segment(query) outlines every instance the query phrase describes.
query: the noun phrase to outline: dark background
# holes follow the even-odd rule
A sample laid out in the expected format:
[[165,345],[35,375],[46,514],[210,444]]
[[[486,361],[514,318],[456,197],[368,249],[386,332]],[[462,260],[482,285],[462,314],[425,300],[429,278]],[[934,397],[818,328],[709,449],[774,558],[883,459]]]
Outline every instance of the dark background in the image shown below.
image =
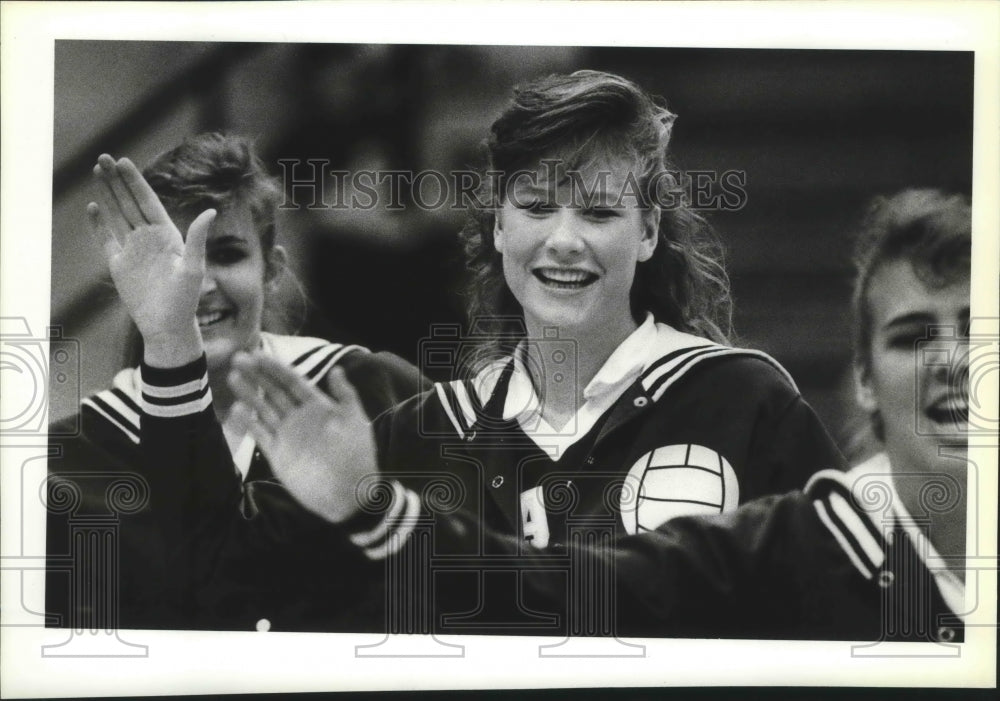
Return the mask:
[[[267,44],[164,42],[56,41],[52,322],[81,343],[80,392],[85,395],[105,387],[124,362],[127,319],[115,298],[100,253],[83,233],[82,208],[90,198],[89,169],[100,152],[131,156],[140,166],[190,133],[224,129],[255,137],[267,165],[280,176],[279,158],[323,159],[331,169],[457,170],[480,164],[478,145],[516,84],[547,73],[589,68],[619,72],[664,98],[677,117],[672,144],[676,164],[684,170],[745,171],[747,200],[741,211],[707,213],[726,245],[740,344],[764,349],[784,364],[845,449],[863,423],[853,409],[849,367],[850,237],[871,197],[916,186],[971,191],[973,54],[964,52]],[[285,302],[302,320],[299,332],[394,351],[416,363],[419,342],[434,323],[463,320],[458,283],[463,269],[455,237],[464,220],[462,211],[309,209],[298,205],[281,212],[280,235],[310,301],[306,306],[292,283],[284,287]],[[76,394],[53,386],[51,419],[75,411]],[[308,201],[299,190],[289,202]]]

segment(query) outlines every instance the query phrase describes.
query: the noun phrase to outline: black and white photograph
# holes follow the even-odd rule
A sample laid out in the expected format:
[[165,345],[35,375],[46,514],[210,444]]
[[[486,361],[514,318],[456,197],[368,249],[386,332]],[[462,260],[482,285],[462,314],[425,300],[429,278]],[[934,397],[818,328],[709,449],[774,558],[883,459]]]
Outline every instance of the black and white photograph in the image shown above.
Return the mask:
[[[912,14],[858,2],[807,8],[782,3],[553,3],[495,4],[205,3],[204,7],[76,6],[5,3],[3,253],[3,669],[11,697],[293,691],[798,685],[995,687],[998,280],[997,8],[979,3],[926,4]],[[737,32],[726,4],[755,32]]]

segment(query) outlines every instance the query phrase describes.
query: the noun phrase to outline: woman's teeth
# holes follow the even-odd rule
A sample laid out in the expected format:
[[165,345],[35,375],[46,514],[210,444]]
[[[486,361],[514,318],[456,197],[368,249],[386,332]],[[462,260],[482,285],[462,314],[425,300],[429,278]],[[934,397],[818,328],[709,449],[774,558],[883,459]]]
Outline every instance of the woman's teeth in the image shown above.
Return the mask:
[[566,289],[582,288],[590,284],[596,280],[598,276],[592,273],[586,271],[571,269],[542,268],[533,271],[535,276],[542,282],[547,285],[559,288]]
[[199,327],[207,327],[219,322],[226,316],[226,313],[221,311],[217,311],[213,312],[203,313],[197,315],[197,320]]

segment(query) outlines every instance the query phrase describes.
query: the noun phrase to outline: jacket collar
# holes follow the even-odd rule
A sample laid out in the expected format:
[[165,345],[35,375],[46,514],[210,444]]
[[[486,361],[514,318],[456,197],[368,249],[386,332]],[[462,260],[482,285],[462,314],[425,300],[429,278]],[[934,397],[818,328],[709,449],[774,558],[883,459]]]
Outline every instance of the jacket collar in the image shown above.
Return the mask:
[[[655,321],[651,313],[647,313],[645,320],[611,355],[587,386],[584,393],[587,399],[615,389],[620,392],[638,377],[642,379],[644,387],[652,385],[665,374],[687,366],[698,351],[719,352],[730,352],[734,350],[697,336],[681,332],[666,324]],[[475,392],[481,404],[485,405],[495,390],[503,369],[508,363],[515,362],[514,374],[511,379],[511,385],[517,384],[513,392],[534,392],[521,359],[522,347],[518,346],[514,356],[497,360],[481,370],[472,381]],[[515,414],[505,408],[505,417],[512,418]],[[524,406],[529,402],[519,401],[516,406]]]
[[814,507],[821,520],[857,569],[868,579],[873,579],[886,560],[886,551],[890,545],[886,534],[893,530],[902,530],[913,549],[932,573],[946,605],[957,615],[963,616],[965,591],[964,585],[954,573],[947,569],[945,562],[909,513],[894,486],[893,471],[888,455],[883,452],[875,455],[846,472],[825,469],[813,475],[804,491],[814,497]]

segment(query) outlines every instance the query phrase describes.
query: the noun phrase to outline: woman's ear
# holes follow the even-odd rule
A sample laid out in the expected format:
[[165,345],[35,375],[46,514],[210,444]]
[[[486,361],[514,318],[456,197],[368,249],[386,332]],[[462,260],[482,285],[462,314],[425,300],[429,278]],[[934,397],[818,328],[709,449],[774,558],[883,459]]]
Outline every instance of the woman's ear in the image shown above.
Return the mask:
[[493,242],[495,250],[501,254],[503,251],[503,234],[502,225],[500,219],[500,214],[498,210],[494,217]]
[[655,251],[658,242],[659,236],[658,237],[660,219],[658,207],[654,207],[651,213],[643,217],[643,235],[641,240],[637,258],[639,262],[644,262],[650,259]]
[[271,248],[266,257],[265,266],[265,282],[270,286],[276,286],[282,272],[285,268],[287,264],[287,253],[283,246],[277,245]]
[[855,386],[855,399],[858,405],[865,411],[869,413],[875,412],[878,408],[878,404],[875,396],[870,369],[867,364],[855,362],[853,367]]

